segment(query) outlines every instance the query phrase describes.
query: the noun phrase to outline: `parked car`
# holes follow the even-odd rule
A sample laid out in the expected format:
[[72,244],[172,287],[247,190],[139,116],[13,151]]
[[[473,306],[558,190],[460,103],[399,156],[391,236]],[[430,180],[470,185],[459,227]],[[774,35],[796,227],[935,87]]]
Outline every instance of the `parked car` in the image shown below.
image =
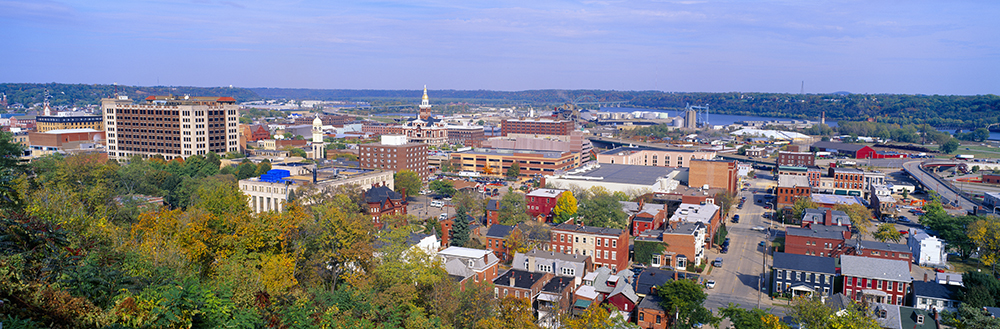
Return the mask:
[[431,207],[435,207],[440,208],[444,206],[444,204],[442,201],[438,201],[434,200],[436,201],[431,201],[430,204]]
[[713,280],[708,280],[706,283],[706,287],[709,289],[714,289],[716,284],[717,283]]
[[758,231],[765,231],[766,229],[765,227],[761,226],[755,226],[751,228],[751,230]]
[[722,267],[723,263],[723,259],[720,257],[718,257],[714,260],[712,264],[715,267]]
[[728,246],[724,246],[720,251],[720,253],[724,254],[728,253]]
[[439,216],[439,220],[446,220],[448,218],[448,214],[446,213],[441,213]]
[[898,221],[899,222],[905,223],[909,223],[911,222],[908,218],[904,217],[900,217]]

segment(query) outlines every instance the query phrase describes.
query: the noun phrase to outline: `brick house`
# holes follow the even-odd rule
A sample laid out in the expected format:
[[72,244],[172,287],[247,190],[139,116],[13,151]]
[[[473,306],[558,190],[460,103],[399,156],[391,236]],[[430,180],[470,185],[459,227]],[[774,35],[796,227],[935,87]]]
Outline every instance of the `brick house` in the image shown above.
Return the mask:
[[843,293],[857,301],[865,300],[869,302],[903,305],[904,298],[910,291],[909,287],[912,281],[907,261],[865,257],[846,255],[842,255],[840,258]]
[[372,217],[372,221],[379,230],[385,227],[382,221],[382,216],[390,214],[398,214],[403,215],[407,214],[407,202],[405,197],[401,194],[383,185],[368,189],[370,190],[364,192],[364,198],[367,204],[368,214]]
[[647,294],[637,306],[637,324],[640,328],[659,329],[666,329],[667,327],[668,317],[666,312],[660,304],[661,300],[659,297],[654,294]]
[[570,223],[563,223],[551,228],[551,241],[549,250],[557,252],[570,253],[593,257],[594,266],[607,266],[616,271],[628,268],[629,242],[628,231],[619,229],[592,227]]
[[511,264],[512,268],[528,271],[552,273],[553,275],[572,277],[574,280],[574,285],[578,285],[587,271],[593,267],[591,257],[574,254],[559,253],[551,251],[544,251],[535,249],[525,253],[516,253]]
[[541,188],[527,193],[525,197],[527,212],[532,218],[545,217],[547,221],[551,221],[553,214],[553,210],[556,206],[557,200],[562,194],[568,192],[568,190],[550,189]]
[[499,200],[488,200],[486,208],[486,216],[485,225],[488,227],[499,224],[499,204],[500,204]]
[[704,241],[707,237],[705,225],[699,222],[690,223],[682,222],[671,222],[661,230],[650,230],[635,238],[636,241],[653,242],[662,242],[667,244],[662,253],[652,255],[649,266],[653,268],[665,267],[678,268],[684,268],[690,264],[699,265],[705,257],[705,245]]
[[537,298],[545,286],[554,275],[550,273],[538,273],[514,269],[510,269],[493,280],[495,297],[500,298],[511,296],[518,298],[524,298],[529,300],[529,304],[534,306]]
[[798,199],[806,198],[810,198],[812,189],[808,177],[795,175],[784,175],[779,177],[778,184],[775,192],[776,196],[776,208],[782,209],[787,217],[792,214],[792,208]]
[[720,207],[714,203],[714,199],[707,199],[699,203],[690,203],[686,200],[684,200],[669,219],[672,222],[700,222],[706,227],[705,248],[712,248],[713,238],[722,222]]
[[786,228],[785,249],[785,253],[826,257],[831,257],[839,254],[843,252],[845,248],[845,240],[850,239],[851,233],[846,227],[840,226],[815,226],[811,228],[800,228],[790,227]]
[[622,206],[622,211],[629,215],[629,220],[632,229],[631,232],[632,236],[638,236],[645,231],[650,230],[658,229],[666,222],[667,216],[666,205],[658,204],[648,204],[641,198],[639,202],[618,201]]
[[452,246],[438,252],[437,255],[446,266],[458,259],[458,264],[466,267],[474,273],[473,282],[481,282],[490,281],[497,277],[500,260],[487,250],[459,247]]
[[537,303],[535,307],[539,324],[550,328],[559,323],[559,315],[568,313],[573,302],[573,290],[576,286],[574,277],[562,276],[553,276],[542,288],[537,297]]
[[861,196],[865,188],[865,176],[862,170],[850,168],[842,168],[830,167],[828,176],[833,177],[833,194],[838,195]]
[[799,152],[779,151],[776,162],[777,166],[791,166],[806,167],[815,165],[815,155],[811,152]]
[[801,228],[809,228],[815,226],[843,226],[850,230],[852,223],[849,216],[845,212],[832,210],[831,208],[820,208],[816,209],[805,209],[801,221]]
[[500,260],[505,262],[511,259],[511,255],[509,253],[509,249],[507,248],[506,237],[510,235],[514,229],[514,226],[511,226],[499,224],[491,225],[485,235],[487,249],[492,251]]
[[911,268],[913,259],[911,251],[907,245],[903,244],[865,240],[858,241],[854,240],[846,240],[845,245],[849,251],[844,254],[864,257],[906,261]]

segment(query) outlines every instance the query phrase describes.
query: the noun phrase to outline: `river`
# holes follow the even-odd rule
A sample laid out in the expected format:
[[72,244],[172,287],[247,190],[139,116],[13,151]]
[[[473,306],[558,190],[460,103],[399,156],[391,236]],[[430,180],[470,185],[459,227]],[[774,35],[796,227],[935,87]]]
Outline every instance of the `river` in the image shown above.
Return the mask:
[[[743,121],[761,121],[784,120],[802,120],[799,119],[752,116],[737,115],[715,114],[708,112],[708,120],[711,125],[728,125]],[[637,111],[654,112],[663,112],[667,113],[672,117],[683,116],[683,111],[664,110],[641,108],[619,107],[602,107],[601,112],[633,112]],[[836,127],[837,126],[836,122],[827,121],[827,124],[832,127]],[[816,119],[817,120],[808,120],[817,122],[820,120]]]

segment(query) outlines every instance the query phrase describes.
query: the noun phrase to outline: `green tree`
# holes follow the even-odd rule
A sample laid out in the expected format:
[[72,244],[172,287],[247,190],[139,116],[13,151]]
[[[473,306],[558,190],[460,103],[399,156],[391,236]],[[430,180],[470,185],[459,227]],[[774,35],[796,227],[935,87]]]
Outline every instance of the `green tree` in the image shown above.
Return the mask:
[[457,193],[457,191],[454,187],[454,183],[449,180],[434,180],[429,184],[429,188],[437,194],[447,196],[445,197],[450,197]]
[[235,177],[239,180],[250,178],[254,176],[257,172],[257,168],[254,164],[247,160],[244,160],[241,164],[237,166],[236,170]]
[[272,169],[271,163],[269,159],[264,159],[259,163],[257,167],[257,171],[255,172],[255,176],[260,176],[265,174],[270,170]]
[[599,193],[581,202],[578,213],[583,219],[585,225],[591,226],[622,229],[626,229],[628,224],[627,222],[628,216],[621,210],[621,205],[614,196],[606,193]]
[[904,200],[909,198],[909,190],[904,188],[901,193],[901,195]]
[[860,234],[869,234],[873,216],[870,210],[863,205],[855,203],[856,204],[838,204],[834,206],[833,210],[843,211],[848,215],[851,220],[853,227],[857,228]]
[[451,237],[450,241],[452,246],[465,246],[469,241],[470,236],[469,226],[470,218],[467,213],[468,209],[464,207],[459,207],[456,212],[456,214],[452,228]]
[[954,152],[959,148],[960,144],[957,140],[952,138],[948,140],[939,147],[939,151],[946,154],[950,154]]
[[530,219],[527,213],[526,203],[524,195],[515,191],[508,187],[508,191],[501,199],[499,207],[499,220],[502,225],[513,225]]
[[734,328],[747,329],[780,329],[789,328],[777,316],[770,314],[765,310],[757,308],[747,310],[730,303],[727,307],[720,309],[721,318],[729,318]]
[[990,133],[988,129],[980,127],[976,129],[972,132],[973,140],[979,142],[985,141],[990,138]]
[[652,255],[657,254],[661,254],[667,245],[666,243],[653,241],[634,241],[634,255],[633,262],[641,264],[651,264]]
[[977,308],[986,307],[997,307],[1000,303],[1000,281],[992,275],[977,271],[969,270],[963,274],[962,278],[963,282],[963,286],[959,294],[959,298],[965,305],[969,305]]
[[861,307],[850,307],[840,315],[834,314],[830,319],[826,328],[833,329],[881,329],[881,327],[872,316],[869,316]]
[[661,298],[660,305],[667,313],[669,317],[678,316],[674,319],[677,327],[682,328],[689,328],[697,323],[717,323],[718,320],[712,315],[711,311],[702,306],[707,296],[701,285],[691,280],[671,280],[658,287],[656,293]]
[[577,200],[573,195],[572,191],[567,191],[557,196],[556,205],[553,211],[556,218],[556,222],[564,222],[576,214],[578,209]]
[[515,179],[519,177],[520,175],[520,167],[518,163],[519,162],[513,162],[509,167],[506,173],[506,176],[511,179]]
[[396,192],[403,194],[404,190],[406,196],[410,197],[418,195],[422,186],[422,182],[417,173],[411,170],[402,170],[394,174],[394,187]]
[[806,209],[816,209],[820,206],[810,199],[812,198],[799,198],[795,200],[792,209],[792,217],[794,218],[788,219],[793,222],[797,222],[801,220],[804,213]]
[[824,304],[820,298],[812,298],[800,297],[793,300],[788,310],[788,315],[792,317],[794,323],[802,324],[806,328],[827,328],[830,318],[833,314],[833,310]]
[[959,313],[961,321],[959,328],[966,329],[989,329],[1000,328],[1000,318],[994,317],[988,312],[982,308],[966,304],[961,304],[959,308]]
[[872,233],[873,237],[877,240],[883,242],[889,241],[898,242],[902,239],[902,235],[896,228],[893,224],[889,223],[885,223],[878,225],[876,231]]

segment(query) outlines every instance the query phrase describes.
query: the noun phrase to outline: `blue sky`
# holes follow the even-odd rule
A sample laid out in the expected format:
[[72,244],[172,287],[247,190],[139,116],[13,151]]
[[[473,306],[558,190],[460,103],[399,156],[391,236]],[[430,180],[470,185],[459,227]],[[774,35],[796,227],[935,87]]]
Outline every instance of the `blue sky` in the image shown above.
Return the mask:
[[542,1],[227,1],[205,0],[107,1],[0,0],[0,82],[116,83],[141,86],[160,85],[365,89],[456,89],[524,90],[533,89],[597,89],[728,92],[798,92],[804,80],[806,93],[835,92],[929,94],[998,94],[1000,89],[1000,1]]

